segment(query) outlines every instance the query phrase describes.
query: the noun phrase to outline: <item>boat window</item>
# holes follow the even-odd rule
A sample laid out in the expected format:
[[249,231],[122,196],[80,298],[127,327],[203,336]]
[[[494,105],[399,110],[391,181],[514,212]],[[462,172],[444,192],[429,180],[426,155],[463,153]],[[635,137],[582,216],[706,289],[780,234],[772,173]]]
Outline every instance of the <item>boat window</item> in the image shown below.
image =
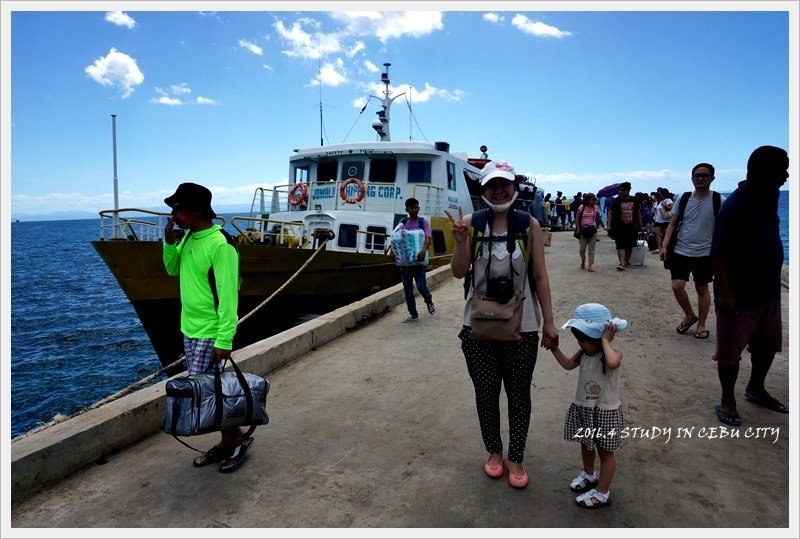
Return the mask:
[[294,174],[294,183],[307,182],[309,181],[310,173],[310,165],[305,165],[303,166],[296,166]]
[[447,161],[447,175],[448,189],[454,191],[456,190],[456,182],[455,178],[456,172],[456,167],[454,162]]
[[337,172],[338,164],[337,160],[329,160],[327,161],[320,161],[317,165],[318,176],[317,181],[335,181]]
[[369,182],[375,182],[394,183],[396,180],[396,174],[397,164],[396,160],[390,159],[372,159],[370,161]]
[[371,234],[366,234],[365,246],[367,250],[383,250],[385,246],[385,235],[387,231],[386,227],[374,226],[368,226],[366,231]]
[[342,179],[355,178],[360,180],[364,180],[365,161],[357,161],[349,160],[347,161],[343,161],[342,166]]
[[447,249],[443,230],[433,229],[431,232],[433,246],[435,255],[442,255],[446,254]]
[[358,226],[351,224],[342,224],[339,226],[338,239],[338,246],[346,248],[356,248],[357,246]]
[[470,195],[480,197],[481,191],[478,175],[469,171],[465,169],[463,172]]
[[408,160],[408,177],[407,181],[410,183],[431,183],[432,177],[431,169],[432,167],[431,161],[424,161]]

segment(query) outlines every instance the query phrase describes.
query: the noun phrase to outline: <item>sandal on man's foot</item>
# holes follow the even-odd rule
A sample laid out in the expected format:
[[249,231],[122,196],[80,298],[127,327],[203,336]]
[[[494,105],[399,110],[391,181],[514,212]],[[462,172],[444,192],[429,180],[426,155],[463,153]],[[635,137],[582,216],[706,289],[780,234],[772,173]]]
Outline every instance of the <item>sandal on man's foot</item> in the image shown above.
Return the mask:
[[248,437],[232,450],[228,456],[224,460],[219,469],[220,472],[227,473],[235,471],[241,464],[247,451],[254,441],[252,437]]
[[221,461],[226,458],[229,450],[216,445],[193,460],[193,465],[196,467],[201,467]]
[[583,493],[595,487],[598,482],[598,478],[593,474],[587,474],[583,469],[578,476],[570,483],[570,489],[574,492],[579,493]]
[[746,392],[745,392],[744,396],[746,400],[760,406],[765,407],[775,412],[787,414],[789,413],[789,407],[785,405],[772,396],[762,397]]
[[738,413],[733,413],[725,411],[721,409],[721,405],[717,404],[715,407],[715,412],[717,417],[720,422],[732,426],[737,426],[737,427],[741,425],[741,421],[740,417]]
[[676,327],[676,331],[680,334],[684,334],[695,324],[700,320],[697,316],[692,316],[688,321],[684,323],[683,321]]
[[591,490],[577,497],[576,498],[576,504],[582,508],[595,509],[607,506],[611,504],[610,497],[610,491],[603,494],[594,489]]

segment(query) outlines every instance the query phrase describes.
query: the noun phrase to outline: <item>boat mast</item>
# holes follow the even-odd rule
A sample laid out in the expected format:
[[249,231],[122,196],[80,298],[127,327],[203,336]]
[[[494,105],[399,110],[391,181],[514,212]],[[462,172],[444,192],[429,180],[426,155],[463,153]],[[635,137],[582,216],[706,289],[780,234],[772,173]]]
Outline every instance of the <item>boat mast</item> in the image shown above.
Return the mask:
[[116,148],[116,114],[111,114],[112,122],[112,139],[113,161],[113,177],[114,199],[113,229],[113,238],[116,239],[122,238],[119,231],[119,217],[118,212],[119,208],[118,197],[117,159]]
[[384,95],[382,102],[382,110],[376,113],[378,117],[373,123],[372,126],[378,134],[381,142],[387,142],[391,140],[390,135],[390,108],[393,101],[404,94],[404,92],[390,99],[389,84],[390,84],[389,75],[389,69],[390,63],[384,63],[385,72],[381,74],[381,82],[385,84]]

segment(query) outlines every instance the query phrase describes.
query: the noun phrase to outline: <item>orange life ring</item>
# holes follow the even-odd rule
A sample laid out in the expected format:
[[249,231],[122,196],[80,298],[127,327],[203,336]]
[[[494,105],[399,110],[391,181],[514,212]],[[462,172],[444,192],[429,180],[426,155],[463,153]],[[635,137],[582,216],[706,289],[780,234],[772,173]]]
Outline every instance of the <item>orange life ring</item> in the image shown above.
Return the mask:
[[[339,191],[340,196],[345,203],[350,204],[355,204],[362,201],[366,194],[366,188],[364,182],[357,178],[352,177],[343,181],[340,186]],[[351,184],[355,184],[358,186],[359,190],[357,195],[353,197],[348,197],[346,194],[346,188]]]
[[295,206],[303,203],[307,201],[308,195],[308,189],[306,183],[297,183],[290,191],[288,195],[288,200],[289,204]]

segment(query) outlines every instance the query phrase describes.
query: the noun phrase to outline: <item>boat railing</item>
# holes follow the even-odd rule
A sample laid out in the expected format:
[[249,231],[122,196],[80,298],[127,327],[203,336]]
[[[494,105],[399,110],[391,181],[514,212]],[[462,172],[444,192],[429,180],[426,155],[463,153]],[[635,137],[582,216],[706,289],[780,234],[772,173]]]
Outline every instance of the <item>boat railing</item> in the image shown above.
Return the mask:
[[[238,231],[240,240],[246,243],[253,244],[262,243],[267,245],[293,247],[304,247],[308,242],[305,225],[299,221],[290,221],[251,216],[232,216],[231,225]],[[240,226],[240,222],[252,222],[255,226]]]
[[[100,210],[100,240],[106,240],[153,241],[162,241],[164,234],[164,229],[171,214],[166,212],[136,208],[120,208],[120,209]],[[214,220],[224,227],[226,222],[225,218],[220,215]]]
[[378,253],[386,253],[387,241],[389,234],[379,232],[359,230],[357,232],[359,235],[359,241],[357,241],[357,251],[373,254]]

